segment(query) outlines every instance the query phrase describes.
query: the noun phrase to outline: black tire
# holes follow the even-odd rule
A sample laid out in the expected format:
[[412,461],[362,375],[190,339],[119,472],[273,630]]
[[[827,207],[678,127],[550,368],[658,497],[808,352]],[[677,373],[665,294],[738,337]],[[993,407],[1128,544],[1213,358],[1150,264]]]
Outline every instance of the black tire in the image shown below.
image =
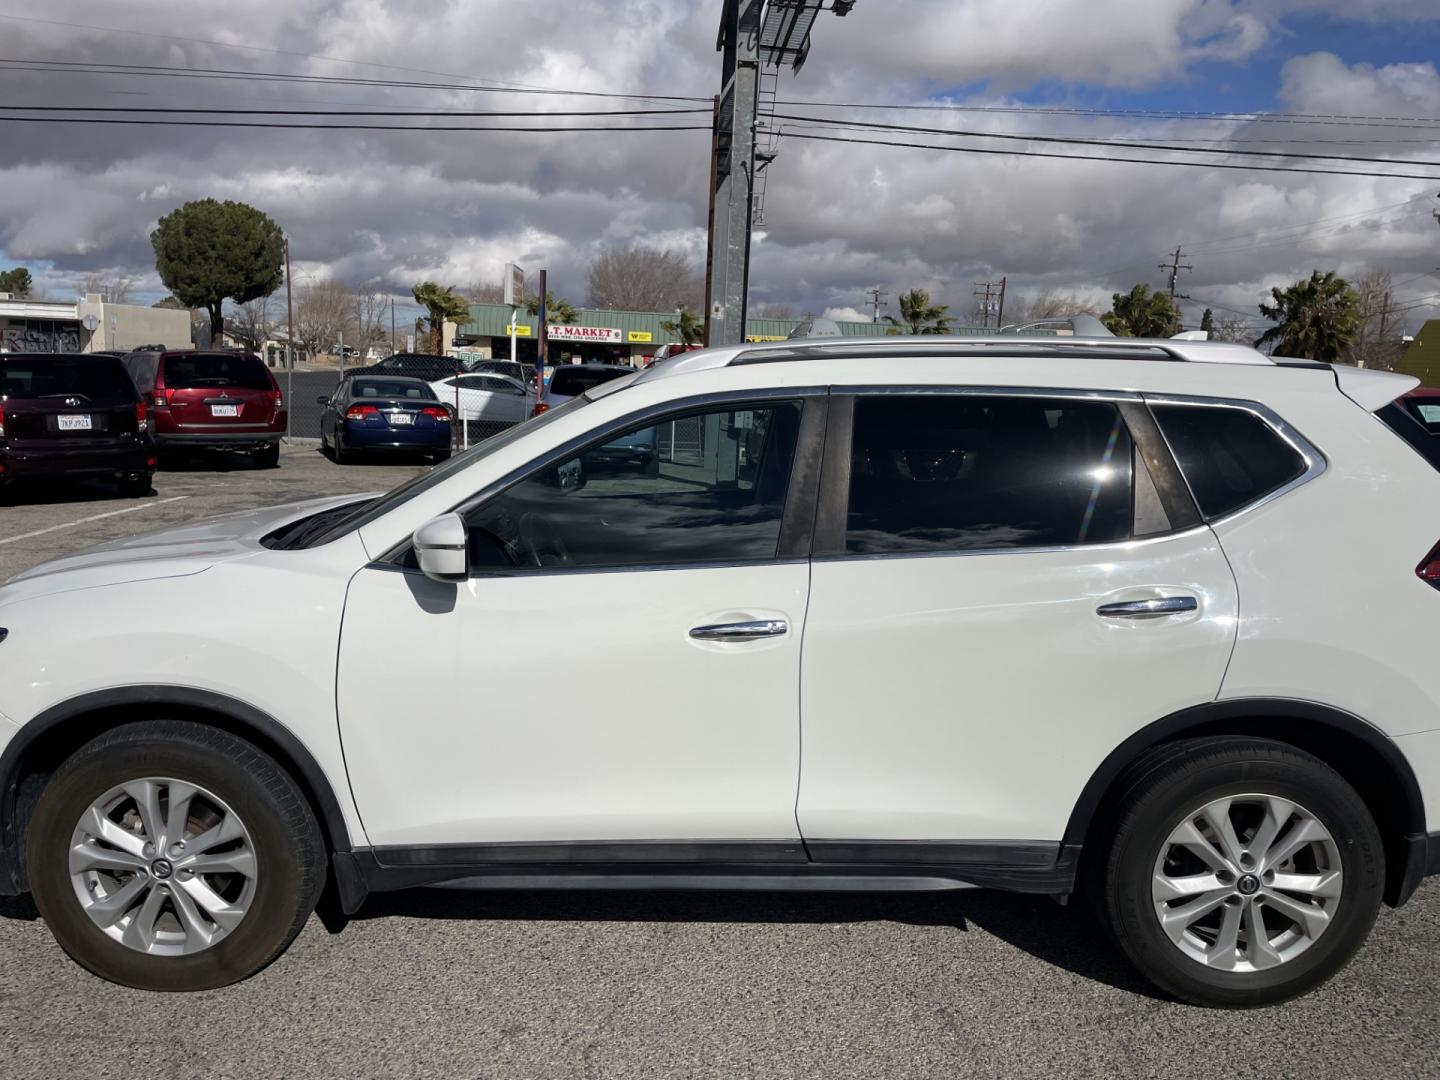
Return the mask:
[[437,451],[432,454],[432,461],[437,464],[447,460],[451,457],[451,449]]
[[279,467],[280,449],[280,444],[276,442],[253,454],[252,459],[256,467],[262,469],[270,469]]
[[132,478],[128,477],[117,480],[116,486],[123,497],[136,498],[142,497],[150,493],[152,489],[152,480],[149,475],[142,475]]
[[338,465],[352,464],[356,458],[353,452],[347,452],[344,448],[340,436],[337,434],[333,443],[333,447],[332,460]]
[[[62,948],[77,962],[99,977],[141,990],[176,991],[212,989],[244,979],[264,968],[290,944],[314,909],[326,878],[326,854],[321,834],[305,797],[285,770],[255,746],[226,732],[191,722],[162,720],[121,725],[84,745],[57,770],[40,797],[25,840],[27,869],[35,904]],[[157,956],[134,949],[107,936],[82,909],[70,877],[68,853],[76,826],[94,801],[119,784],[149,776],[169,777],[195,784],[218,796],[244,823],[253,842],[257,868],[253,897],[243,918],[226,936],[205,950],[185,955]]]
[[[1171,744],[1144,759],[1121,783],[1122,797],[1113,819],[1113,841],[1096,870],[1092,894],[1099,914],[1132,964],[1157,987],[1178,999],[1207,1007],[1246,1008],[1275,1004],[1309,992],[1341,970],[1366,939],[1378,912],[1385,876],[1383,845],[1371,813],[1354,789],[1323,761],[1294,747],[1267,739],[1208,738]],[[1256,794],[1286,799],[1305,809],[1328,831],[1337,848],[1343,880],[1328,923],[1303,952],[1273,967],[1250,971],[1222,971],[1188,955],[1163,932],[1152,892],[1152,876],[1172,831],[1211,802],[1225,797]],[[1253,833],[1236,831],[1242,845]]]

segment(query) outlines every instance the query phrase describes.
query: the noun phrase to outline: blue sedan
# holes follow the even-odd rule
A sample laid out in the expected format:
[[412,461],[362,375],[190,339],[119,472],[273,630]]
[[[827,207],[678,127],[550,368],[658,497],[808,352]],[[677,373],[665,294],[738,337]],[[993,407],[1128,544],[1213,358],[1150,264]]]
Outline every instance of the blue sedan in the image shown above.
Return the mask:
[[450,457],[452,442],[451,412],[426,382],[416,377],[357,375],[343,379],[332,396],[318,399],[325,407],[320,424],[322,449],[333,454],[336,463],[348,463],[361,454],[404,452],[425,453],[437,461]]

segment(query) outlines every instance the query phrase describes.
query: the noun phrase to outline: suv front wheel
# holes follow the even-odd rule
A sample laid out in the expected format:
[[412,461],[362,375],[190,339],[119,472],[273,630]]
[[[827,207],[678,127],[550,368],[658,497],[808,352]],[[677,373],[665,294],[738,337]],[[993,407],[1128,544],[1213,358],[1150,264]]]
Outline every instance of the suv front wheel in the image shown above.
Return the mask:
[[1317,987],[1346,964],[1366,938],[1376,916],[1384,884],[1384,850],[1373,817],[1352,787],[1324,762],[1287,744],[1252,738],[1194,740],[1165,747],[1135,769],[1126,782],[1112,843],[1101,874],[1098,903],[1122,950],[1143,975],[1178,999],[1205,1006],[1254,1007],[1287,1000]]
[[210,989],[243,979],[267,965],[293,940],[316,904],[326,873],[323,841],[307,802],[287,772],[255,746],[226,732],[190,722],[158,721],[121,725],[86,744],[60,767],[41,794],[26,837],[27,869],[36,905],[59,943],[71,957],[98,976],[135,988],[172,991]]

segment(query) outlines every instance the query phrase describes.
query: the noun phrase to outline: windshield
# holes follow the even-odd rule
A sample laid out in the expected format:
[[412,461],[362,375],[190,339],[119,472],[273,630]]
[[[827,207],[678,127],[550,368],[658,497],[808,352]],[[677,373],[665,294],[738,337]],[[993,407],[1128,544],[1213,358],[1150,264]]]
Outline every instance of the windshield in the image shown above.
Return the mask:
[[164,364],[165,387],[176,389],[223,386],[266,391],[271,389],[270,377],[264,365],[254,356],[227,353],[211,354],[197,354],[166,357]]
[[397,487],[385,495],[349,513],[305,546],[320,546],[376,519],[442,482],[474,463],[542,428],[556,419],[588,403],[586,397],[577,397],[535,418],[518,424],[501,433],[483,441]]
[[601,384],[624,376],[631,373],[628,369],[584,367],[585,366],[559,366],[550,380],[549,392],[558,395],[579,395]]

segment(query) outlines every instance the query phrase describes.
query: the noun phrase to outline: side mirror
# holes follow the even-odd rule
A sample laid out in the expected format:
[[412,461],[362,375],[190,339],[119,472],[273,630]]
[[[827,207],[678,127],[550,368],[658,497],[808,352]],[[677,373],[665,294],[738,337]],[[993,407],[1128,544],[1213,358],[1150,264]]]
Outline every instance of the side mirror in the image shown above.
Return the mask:
[[323,395],[316,398],[318,404],[323,405],[327,405],[329,402],[329,397]]
[[468,536],[463,520],[456,513],[449,513],[430,520],[414,532],[412,539],[420,569],[428,577],[439,582],[454,582],[464,580],[468,575]]

